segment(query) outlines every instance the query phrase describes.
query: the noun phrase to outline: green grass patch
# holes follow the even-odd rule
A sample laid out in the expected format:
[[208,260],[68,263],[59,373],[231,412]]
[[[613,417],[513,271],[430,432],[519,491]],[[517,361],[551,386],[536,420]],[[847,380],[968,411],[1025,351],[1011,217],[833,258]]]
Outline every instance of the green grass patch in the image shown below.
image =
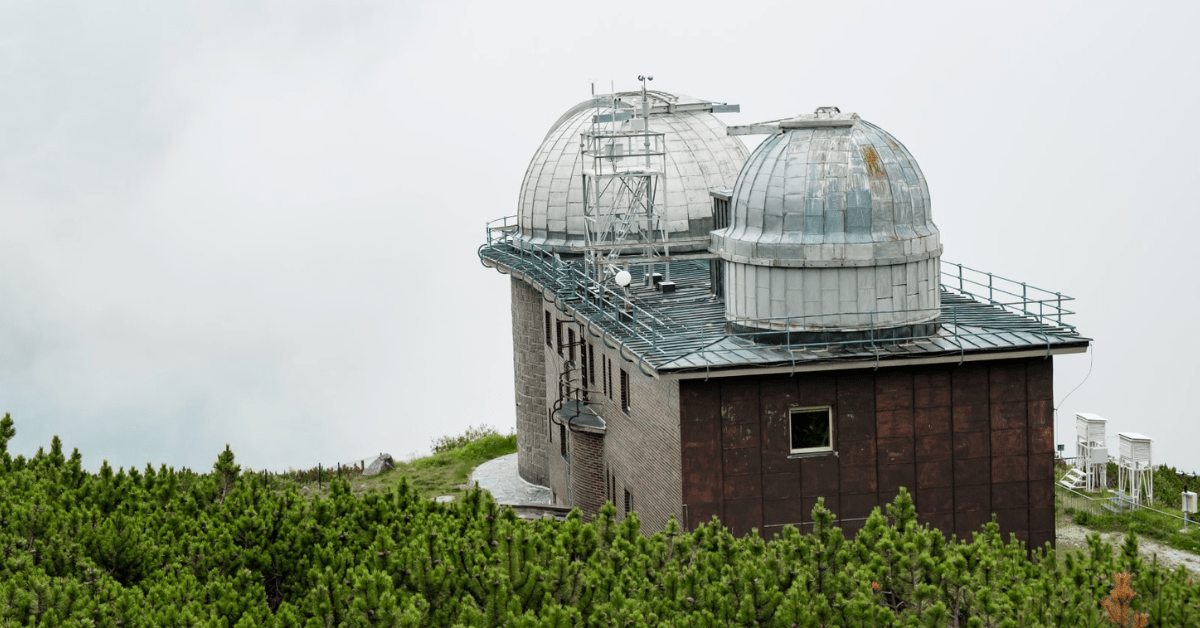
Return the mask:
[[[466,484],[471,471],[482,463],[517,451],[516,434],[512,433],[505,435],[485,426],[480,428],[469,428],[465,434],[454,437],[444,437],[434,441],[434,454],[407,462],[396,462],[395,468],[375,476],[356,476],[349,478],[352,490],[357,493],[375,490],[389,490],[400,483],[402,478],[423,497],[430,498],[445,495],[455,496],[456,500],[466,495]],[[302,493],[309,495],[326,494],[330,488],[327,479],[323,484],[307,483],[301,489]]]
[[1200,524],[1193,522],[1188,524],[1188,533],[1181,532],[1182,520],[1149,510],[1141,509],[1126,513],[1097,515],[1081,510],[1070,508],[1064,508],[1063,512],[1079,525],[1101,532],[1135,533],[1139,537],[1156,540],[1176,549],[1200,554]]

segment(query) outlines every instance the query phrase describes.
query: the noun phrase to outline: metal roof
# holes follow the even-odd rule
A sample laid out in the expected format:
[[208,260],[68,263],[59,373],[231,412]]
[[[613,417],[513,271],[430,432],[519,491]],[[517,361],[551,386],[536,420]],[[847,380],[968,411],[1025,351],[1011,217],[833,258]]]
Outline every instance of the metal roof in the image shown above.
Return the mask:
[[931,335],[885,339],[872,333],[842,341],[796,342],[785,334],[733,334],[727,324],[723,300],[712,294],[708,259],[682,259],[656,265],[678,286],[675,292],[665,293],[644,285],[645,267],[635,266],[628,296],[611,282],[600,283],[583,271],[582,260],[565,259],[511,238],[510,218],[489,226],[489,241],[478,249],[483,264],[528,283],[565,316],[577,320],[592,338],[615,350],[647,375],[685,377],[718,376],[751,369],[777,372],[896,365],[921,361],[968,361],[1008,354],[1033,355],[1082,352],[1090,342],[1062,319],[1072,313],[1061,305],[1072,297],[1040,290],[955,264],[942,262],[940,329]]
[[[713,112],[737,110],[734,106],[651,90],[648,96],[650,103],[650,131],[665,132],[665,183],[657,203],[663,210],[666,231],[675,243],[673,250],[706,249],[712,227],[710,189],[732,187],[748,153],[741,139],[727,134],[725,125]],[[572,108],[554,124],[530,162],[521,186],[518,208],[520,240],[554,250],[570,252],[587,244],[583,179],[585,164],[581,152],[581,134],[592,127],[597,113],[616,117],[621,111],[641,110],[641,92],[624,92],[611,95],[597,96]],[[633,122],[622,118],[624,125]]]
[[[755,149],[741,170],[733,191],[729,227],[713,232],[711,250],[727,260],[758,265],[791,267],[866,266],[904,263],[936,256],[942,251],[938,231],[932,219],[928,185],[914,157],[893,135],[853,114],[826,113],[819,109],[817,114],[797,117]],[[812,126],[820,123],[836,123],[842,126]]]

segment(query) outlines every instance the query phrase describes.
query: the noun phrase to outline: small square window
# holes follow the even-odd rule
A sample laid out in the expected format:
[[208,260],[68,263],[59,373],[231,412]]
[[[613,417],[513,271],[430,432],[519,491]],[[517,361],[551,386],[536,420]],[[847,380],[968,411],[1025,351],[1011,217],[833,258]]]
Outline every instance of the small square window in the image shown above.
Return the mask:
[[831,407],[826,406],[820,407],[794,408],[790,409],[791,453],[807,453],[832,451],[832,435],[833,431]]

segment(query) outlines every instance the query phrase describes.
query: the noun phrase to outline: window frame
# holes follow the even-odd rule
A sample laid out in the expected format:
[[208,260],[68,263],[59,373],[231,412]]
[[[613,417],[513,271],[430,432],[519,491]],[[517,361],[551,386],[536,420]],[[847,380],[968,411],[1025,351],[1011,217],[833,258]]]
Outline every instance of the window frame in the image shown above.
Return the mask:
[[624,368],[620,369],[620,403],[622,411],[627,415],[631,415],[631,401],[632,399],[630,378],[628,373]]
[[595,364],[594,357],[595,349],[591,342],[587,342],[587,362],[586,366],[588,373],[588,378],[589,386],[594,386],[595,382]]
[[[789,409],[789,453],[793,455],[801,455],[830,453],[834,451],[834,427],[832,406],[827,405],[819,406],[794,406]],[[828,445],[816,447],[797,448],[793,447],[794,441],[793,433],[796,427],[796,414],[817,412],[818,411],[825,411],[828,427]]]
[[551,313],[548,311],[544,311],[545,327],[545,342],[547,347],[553,347],[552,320]]

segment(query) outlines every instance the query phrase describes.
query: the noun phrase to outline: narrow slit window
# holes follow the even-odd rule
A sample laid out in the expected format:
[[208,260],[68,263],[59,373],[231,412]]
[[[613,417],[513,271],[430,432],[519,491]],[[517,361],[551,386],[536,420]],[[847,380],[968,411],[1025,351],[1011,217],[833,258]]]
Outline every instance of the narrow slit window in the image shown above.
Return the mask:
[[592,344],[588,342],[587,362],[588,376],[588,380],[593,386],[595,382],[595,371],[594,354],[595,350]]
[[568,335],[568,359],[573,362],[575,359],[575,334],[573,328],[568,327],[567,333]]
[[612,381],[612,362],[610,358],[607,363],[606,373],[607,381],[607,393],[610,400],[613,399],[613,389],[614,387]]
[[626,514],[633,512],[634,504],[633,497],[629,491],[626,488],[624,491],[624,509]]
[[565,425],[559,423],[560,451],[562,457],[566,458],[568,454],[567,439],[567,430]]
[[624,369],[620,369],[620,398],[622,410],[627,414],[631,414],[631,398],[630,383],[628,374]]
[[581,341],[580,346],[580,365],[581,381],[584,391],[585,399],[590,380],[587,366],[590,356],[589,345]]
[[608,384],[609,380],[607,376],[607,356],[602,355],[601,373],[603,394],[610,397]]
[[808,453],[832,451],[832,438],[833,430],[831,406],[823,406],[822,407],[792,408],[790,412],[791,453]]
[[548,347],[552,347],[553,345],[552,330],[551,315],[548,311],[544,311],[545,325],[545,342]]
[[563,322],[560,320],[556,322],[556,328],[555,330],[557,347],[557,351],[560,356],[563,355],[563,350],[564,346],[563,339]]

